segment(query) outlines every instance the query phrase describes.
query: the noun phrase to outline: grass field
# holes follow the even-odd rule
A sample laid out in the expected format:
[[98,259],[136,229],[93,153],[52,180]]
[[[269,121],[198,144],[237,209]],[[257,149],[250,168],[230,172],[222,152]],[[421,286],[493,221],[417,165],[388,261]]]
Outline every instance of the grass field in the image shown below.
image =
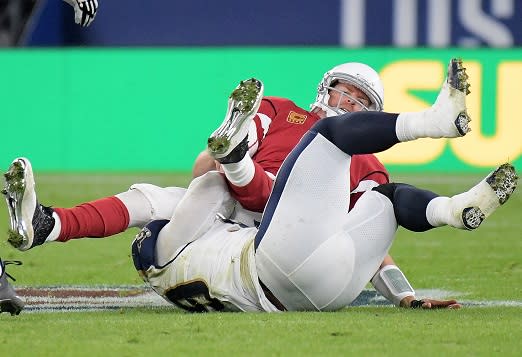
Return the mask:
[[[457,311],[414,311],[382,306],[351,307],[336,313],[233,314],[188,314],[168,308],[124,308],[112,311],[43,313],[25,312],[18,316],[0,315],[0,356],[76,356],[203,355],[427,355],[431,356],[448,355],[470,356],[519,355],[522,348],[522,191],[519,191],[474,233],[443,228],[420,234],[400,231],[391,252],[415,288],[421,290],[436,289],[451,292],[451,296],[469,303]],[[15,250],[2,240],[0,251],[3,259],[19,259],[25,263],[22,267],[8,266],[9,272],[17,278],[15,286],[84,285],[142,285],[130,258],[130,243],[137,230],[130,231],[108,239],[85,239],[62,244],[50,244],[22,253]],[[148,182],[160,185],[186,185],[190,178],[186,175],[152,174],[40,174],[36,172],[38,197],[43,204],[68,207],[75,204],[123,191],[134,182]],[[448,195],[463,191],[482,177],[477,175],[412,175],[394,175],[395,180],[407,182]],[[0,209],[0,233],[7,230],[7,213],[3,204]]]

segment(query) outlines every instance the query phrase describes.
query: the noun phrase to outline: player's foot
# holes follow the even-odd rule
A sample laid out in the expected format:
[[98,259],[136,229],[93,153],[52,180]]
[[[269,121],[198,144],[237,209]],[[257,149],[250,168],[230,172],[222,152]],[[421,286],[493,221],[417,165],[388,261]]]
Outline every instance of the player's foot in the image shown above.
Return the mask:
[[12,315],[18,315],[24,307],[24,303],[10,284],[7,280],[7,276],[15,281],[15,279],[5,271],[5,266],[10,264],[14,264],[21,265],[21,262],[17,261],[2,261],[0,258],[0,313],[4,312],[8,312]]
[[248,145],[247,138],[250,125],[261,103],[264,88],[262,82],[254,78],[241,82],[231,94],[229,98],[227,114],[221,126],[212,133],[208,140],[208,151],[213,158],[222,163],[230,163],[240,161],[244,156],[248,150]]
[[516,188],[518,178],[514,167],[510,163],[505,163],[492,172],[480,182],[468,191],[458,195],[451,197],[451,203],[454,219],[456,223],[451,225],[456,227],[470,230],[475,229],[489,216],[499,207],[505,203]]
[[446,79],[443,84],[435,103],[428,109],[418,112],[405,112],[398,115],[396,126],[396,133],[399,140],[403,142],[413,140],[420,138],[453,138],[466,135],[470,130],[469,123],[471,120],[467,114],[466,107],[466,97],[469,92],[469,88],[468,77],[462,63],[462,59],[451,59],[448,68]]
[[466,135],[470,131],[469,124],[471,120],[466,111],[466,96],[470,93],[469,89],[468,76],[464,67],[461,59],[452,58],[448,66],[447,75],[446,79],[436,100],[432,107],[434,113],[433,118],[434,122],[432,123],[438,130],[433,137],[443,137],[452,138]]
[[5,197],[10,218],[10,228],[8,232],[8,242],[14,247],[22,251],[27,250],[35,246],[43,244],[55,225],[55,221],[52,215],[53,210],[38,203],[36,195],[34,178],[30,161],[25,158],[17,158],[11,164],[8,171],[4,174],[5,178],[5,184],[2,192]]

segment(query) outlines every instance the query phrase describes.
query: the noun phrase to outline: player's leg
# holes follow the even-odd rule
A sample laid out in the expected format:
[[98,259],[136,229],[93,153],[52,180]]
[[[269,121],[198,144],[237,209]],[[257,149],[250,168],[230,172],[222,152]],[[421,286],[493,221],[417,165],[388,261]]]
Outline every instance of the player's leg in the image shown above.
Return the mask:
[[263,84],[254,78],[246,81],[242,81],[230,96],[228,110],[223,123],[208,139],[208,148],[207,153],[221,164],[221,168],[225,175],[231,192],[241,203],[244,207],[250,210],[261,212],[271,191],[274,177],[272,174],[265,172],[261,166],[253,161],[248,152],[250,143],[257,141],[257,128],[253,120],[261,103],[263,92]]
[[172,216],[177,205],[181,200],[186,192],[186,188],[176,187],[161,187],[154,185],[141,183],[132,185],[129,190],[115,195],[124,205],[129,215],[127,228],[136,227],[141,228],[150,221],[155,220],[170,219]]
[[402,142],[424,137],[436,138],[445,137],[452,138],[465,135],[470,129],[468,124],[470,120],[466,110],[466,95],[469,94],[469,88],[468,77],[460,59],[452,59],[449,64],[448,68],[447,77],[434,104],[429,108],[420,112],[402,113],[399,116],[397,122],[397,136]]
[[[337,309],[351,302],[362,290],[368,280],[372,277],[379,266],[379,259],[385,256],[392,242],[395,230],[398,224],[409,230],[420,232],[444,225],[448,225],[461,229],[476,229],[486,218],[507,201],[517,186],[517,177],[514,167],[509,164],[503,164],[466,192],[450,197],[440,196],[430,191],[420,189],[410,185],[393,183],[378,186],[371,192],[365,192],[347,217],[340,236],[350,242],[350,261],[353,265],[351,273],[339,275],[337,270],[328,274],[330,284],[317,290],[310,288],[305,295],[323,310]],[[411,293],[412,289],[406,279],[397,275],[397,270],[380,275],[380,283],[389,293],[386,298],[396,298],[396,305],[400,300],[402,293]],[[316,259],[315,265],[312,257],[292,273],[292,282],[302,290],[302,286],[307,286],[307,265],[322,269],[321,259]],[[328,287],[335,292],[334,288],[342,289],[335,299],[327,300],[324,293]],[[340,258],[334,248],[323,253],[323,260]],[[344,252],[349,252],[341,243],[337,243],[339,249],[344,248]],[[388,222],[379,219],[388,214]],[[323,306],[317,302],[329,303]],[[298,282],[300,275],[302,282]]]
[[[337,222],[322,223],[323,216],[317,216],[311,221],[298,219],[296,223],[304,226],[299,235],[285,231],[287,222],[292,223],[292,217],[281,218],[278,212],[256,250],[256,266],[260,280],[282,304],[287,310],[309,310],[330,311],[339,309],[348,305],[357,297],[378,269],[393,241],[397,226],[391,202],[384,196],[372,191],[363,194],[350,212],[339,217]],[[306,203],[310,209],[318,203],[317,199]],[[323,207],[325,216],[334,213],[327,207]],[[298,218],[301,213],[296,213],[294,205],[294,213]],[[307,232],[311,225],[316,229]]]
[[229,98],[228,109],[224,120],[220,127],[213,132],[208,140],[208,152],[218,161],[223,164],[230,163],[236,163],[243,158],[248,150],[247,138],[251,123],[260,105],[263,94],[263,84],[258,80],[253,78],[241,82],[231,94]]
[[81,204],[72,208],[52,208],[41,205],[37,200],[34,177],[30,161],[25,158],[16,158],[5,175],[5,184],[3,192],[5,196],[10,217],[9,243],[20,250],[26,250],[49,241],[60,241],[64,242],[74,238],[91,237],[105,237],[125,231],[128,227],[141,227],[152,219],[167,219],[171,217],[177,202],[182,198],[185,189],[176,187],[162,188],[146,184],[133,185],[129,191],[116,195]]
[[387,184],[379,186],[373,189],[388,197],[392,201],[397,220],[400,225],[410,230],[419,232],[446,225],[461,229],[471,230],[476,228],[498,208],[507,201],[517,186],[517,175],[513,166],[507,163],[500,166],[490,173],[481,181],[466,192],[450,197],[440,196],[430,191],[424,190],[405,184]]
[[[382,259],[387,253],[392,243],[398,224],[412,231],[425,231],[445,224],[460,229],[476,229],[482,221],[507,201],[517,186],[517,177],[514,167],[509,164],[503,164],[466,192],[450,197],[439,196],[431,191],[423,190],[407,184],[387,184],[378,186],[371,191],[364,193],[353,209],[346,217],[340,233],[329,238],[330,250],[325,243],[300,266],[292,272],[291,282],[306,293],[307,298],[322,310],[334,310],[347,305],[357,296],[377,270]],[[400,286],[407,293],[412,290],[406,280],[391,274],[380,282],[391,285],[390,295],[401,295]],[[307,285],[310,271],[315,271],[317,275],[314,280],[321,281],[320,274],[328,275],[328,282]],[[337,262],[344,259],[351,269],[339,270],[339,264],[335,263],[336,269],[325,269],[325,260],[329,265],[332,260]],[[277,279],[275,283],[280,283],[282,279]],[[330,291],[330,296],[324,293]],[[293,303],[290,298],[288,304]]]
[[[335,264],[342,274],[349,272],[351,268],[350,241],[336,236],[340,231],[349,206],[349,173],[351,157],[321,135],[306,135],[284,162],[277,176],[272,193],[266,207],[255,240],[256,256],[256,267],[260,280],[288,310],[300,310],[319,309],[316,302],[306,297],[310,290],[315,290],[314,285],[325,289],[324,283],[331,280],[320,274],[332,267],[329,263]],[[325,258],[323,253],[337,246],[336,252],[348,252]],[[322,260],[323,265],[309,270],[307,262],[316,262],[316,259]],[[310,280],[302,281],[301,274],[309,274]],[[324,294],[331,296],[333,290],[328,288]]]
[[178,204],[169,222],[162,227],[157,239],[156,250],[156,264],[162,265],[168,262],[177,249],[199,238],[208,231],[215,221],[217,216],[227,218],[230,216],[234,208],[235,202],[231,197],[229,193],[223,176],[217,172],[212,171],[192,180],[183,198]]
[[0,313],[4,312],[8,312],[12,315],[18,315],[24,307],[24,303],[10,284],[7,279],[7,276],[14,280],[6,271],[5,266],[11,264],[15,264],[19,265],[22,264],[18,261],[3,261],[0,257]]

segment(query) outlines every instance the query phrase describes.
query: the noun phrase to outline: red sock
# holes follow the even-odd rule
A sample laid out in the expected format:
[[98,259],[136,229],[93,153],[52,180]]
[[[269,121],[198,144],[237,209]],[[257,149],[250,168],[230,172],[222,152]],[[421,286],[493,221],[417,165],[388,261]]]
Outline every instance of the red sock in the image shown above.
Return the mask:
[[64,242],[73,239],[87,237],[107,237],[124,231],[128,228],[129,220],[129,214],[127,209],[121,200],[113,196],[82,204],[72,208],[54,208],[54,210],[59,217],[61,222],[61,231],[57,240]]

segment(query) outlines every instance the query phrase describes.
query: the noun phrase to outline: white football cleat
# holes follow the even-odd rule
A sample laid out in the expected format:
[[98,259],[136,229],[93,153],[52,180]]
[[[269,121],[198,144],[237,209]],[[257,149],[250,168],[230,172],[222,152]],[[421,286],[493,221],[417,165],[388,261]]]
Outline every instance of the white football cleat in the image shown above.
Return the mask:
[[403,142],[413,140],[420,138],[452,138],[464,136],[470,131],[469,123],[471,120],[466,111],[466,97],[469,92],[468,74],[467,75],[461,59],[452,59],[449,64],[446,79],[443,84],[435,103],[428,109],[418,112],[406,112],[400,113],[397,119],[396,132],[398,139]]
[[441,137],[453,138],[466,135],[470,131],[469,124],[471,120],[468,115],[466,109],[466,96],[470,93],[469,89],[468,76],[464,67],[461,59],[452,58],[448,66],[447,77],[432,108],[435,113],[443,119],[433,123],[440,128]]
[[8,242],[14,247],[22,251],[27,250],[37,245],[43,244],[55,225],[55,221],[52,215],[53,210],[38,203],[35,190],[35,183],[31,164],[29,160],[25,158],[17,158],[11,164],[8,171],[4,174],[5,180],[4,188],[2,192],[5,197],[10,218],[10,228],[8,232]]
[[[222,163],[238,162],[242,159],[248,150],[248,145],[246,141],[251,123],[259,108],[262,99],[264,86],[262,82],[254,78],[241,82],[231,94],[228,103],[228,109],[224,120],[220,127],[213,132],[208,140],[208,151],[213,158]],[[240,153],[233,152],[237,148]]]
[[458,228],[472,230],[477,228],[489,216],[498,208],[506,202],[517,186],[517,175],[513,166],[509,163],[505,163],[500,166],[480,182],[468,191],[455,196],[451,197],[451,206],[454,223],[450,225]]

